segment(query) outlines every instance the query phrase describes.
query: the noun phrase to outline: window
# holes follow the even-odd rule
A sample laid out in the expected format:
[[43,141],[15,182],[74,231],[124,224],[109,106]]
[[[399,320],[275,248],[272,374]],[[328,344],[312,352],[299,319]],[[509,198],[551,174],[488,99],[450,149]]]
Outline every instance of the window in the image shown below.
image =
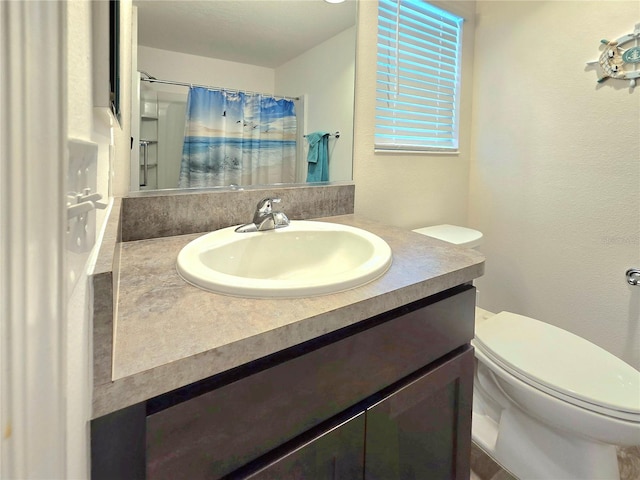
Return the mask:
[[378,21],[376,118],[375,144],[376,150],[429,151],[457,151],[458,139],[461,39],[463,19],[420,0],[379,0]]

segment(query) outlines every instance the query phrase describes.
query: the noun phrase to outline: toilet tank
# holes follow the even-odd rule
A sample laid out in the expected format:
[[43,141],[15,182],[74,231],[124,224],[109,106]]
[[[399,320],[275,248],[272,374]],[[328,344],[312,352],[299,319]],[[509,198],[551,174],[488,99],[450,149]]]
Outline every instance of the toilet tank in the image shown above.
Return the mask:
[[463,247],[470,248],[477,248],[482,242],[483,234],[476,230],[459,226],[446,224],[442,224],[415,229],[414,232],[435,238]]

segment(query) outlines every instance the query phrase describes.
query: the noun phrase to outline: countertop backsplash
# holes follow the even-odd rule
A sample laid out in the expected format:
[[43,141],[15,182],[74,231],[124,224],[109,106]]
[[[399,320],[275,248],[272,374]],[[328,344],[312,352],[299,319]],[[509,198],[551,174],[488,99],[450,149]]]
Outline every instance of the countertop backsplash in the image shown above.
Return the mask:
[[226,189],[192,190],[167,190],[150,193],[144,192],[127,196],[122,199],[122,242],[212,231],[225,227],[251,222],[258,201],[266,197],[279,198],[283,201],[276,208],[283,211],[292,221],[354,213],[355,184],[331,182],[326,184],[310,185],[291,185],[237,188],[233,190]]

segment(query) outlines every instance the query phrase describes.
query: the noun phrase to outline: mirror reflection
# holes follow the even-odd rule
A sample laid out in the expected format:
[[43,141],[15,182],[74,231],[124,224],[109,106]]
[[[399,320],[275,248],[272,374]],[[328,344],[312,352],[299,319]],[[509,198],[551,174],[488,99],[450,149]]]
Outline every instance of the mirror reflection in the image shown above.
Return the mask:
[[132,190],[331,181],[349,181],[352,177],[353,105],[355,72],[356,0],[349,0],[340,4],[330,4],[322,0],[301,0],[165,1],[138,0],[133,2],[137,9],[137,50],[133,52],[138,74],[134,76],[132,134],[136,147],[132,149]]

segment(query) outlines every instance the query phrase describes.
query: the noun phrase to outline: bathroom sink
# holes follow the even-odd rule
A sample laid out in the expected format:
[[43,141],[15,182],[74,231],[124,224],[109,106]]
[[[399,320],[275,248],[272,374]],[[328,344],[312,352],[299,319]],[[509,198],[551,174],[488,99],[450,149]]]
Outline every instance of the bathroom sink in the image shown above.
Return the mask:
[[362,229],[339,224],[311,221],[291,221],[288,227],[260,232],[237,233],[233,227],[217,230],[196,239],[185,246],[180,252],[177,259],[177,270],[183,279],[196,286],[217,293],[254,298],[277,297],[304,297],[334,293],[357,287],[377,278],[386,272],[392,261],[391,249],[386,242],[379,237]]

